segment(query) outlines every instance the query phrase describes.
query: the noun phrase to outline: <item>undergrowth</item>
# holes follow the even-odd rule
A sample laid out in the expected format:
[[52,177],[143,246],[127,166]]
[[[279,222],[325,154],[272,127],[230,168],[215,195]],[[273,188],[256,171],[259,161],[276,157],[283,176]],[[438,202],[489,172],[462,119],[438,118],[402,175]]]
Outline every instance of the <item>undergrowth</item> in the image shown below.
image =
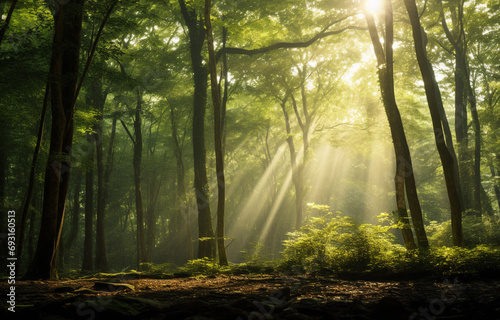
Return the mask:
[[[319,217],[312,218],[301,230],[288,233],[289,238],[285,241],[282,261],[279,270],[292,272],[320,274],[324,273],[333,274],[353,273],[376,274],[403,274],[408,277],[441,276],[467,274],[494,276],[500,271],[500,252],[496,243],[497,235],[491,221],[486,221],[483,228],[477,219],[464,225],[464,233],[472,240],[470,247],[464,248],[444,246],[450,229],[446,223],[438,224],[434,222],[428,232],[431,245],[431,249],[425,252],[409,251],[397,243],[393,232],[400,227],[392,222],[388,214],[380,214],[378,225],[368,224],[357,224],[355,220],[338,212],[334,213],[328,212]],[[479,244],[479,239],[490,240],[490,244]]]
[[[266,251],[259,247],[251,252],[242,252],[246,259],[245,263],[221,265],[214,259],[205,258],[191,260],[179,267],[169,264],[142,263],[140,271],[126,270],[116,273],[86,275],[86,277],[122,278],[126,277],[139,278],[153,278],[164,279],[182,277],[208,277],[220,275],[261,274],[283,273],[292,274],[304,274],[340,276],[350,274],[355,276],[366,275],[384,276],[399,275],[403,278],[418,278],[430,276],[473,275],[496,277],[500,274],[500,229],[497,221],[492,218],[482,218],[464,217],[464,233],[469,246],[465,248],[451,247],[451,227],[449,221],[440,223],[433,222],[426,228],[431,248],[427,251],[409,251],[399,244],[395,236],[400,227],[388,213],[380,214],[378,224],[359,224],[353,219],[340,213],[327,212],[328,206],[314,206],[319,213],[299,230],[288,233],[288,239],[284,241],[284,248],[279,261],[271,260],[261,253]],[[72,273],[70,277],[82,277],[82,274]]]

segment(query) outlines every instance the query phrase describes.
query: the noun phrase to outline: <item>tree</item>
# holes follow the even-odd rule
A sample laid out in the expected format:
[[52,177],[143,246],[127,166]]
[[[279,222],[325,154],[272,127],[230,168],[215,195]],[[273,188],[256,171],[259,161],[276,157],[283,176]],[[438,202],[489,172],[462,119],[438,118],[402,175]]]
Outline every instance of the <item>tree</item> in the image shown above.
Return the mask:
[[[469,52],[468,45],[469,40],[467,36],[464,24],[464,1],[459,1],[449,5],[452,27],[451,31],[448,26],[442,2],[443,1],[439,1],[439,11],[441,19],[441,24],[447,39],[453,48],[455,59],[455,128],[460,160],[459,164],[462,184],[464,188],[463,196],[464,200],[464,209],[474,209],[476,215],[481,216],[481,173],[480,169],[481,155],[481,133],[477,107],[476,97],[471,80],[470,69],[468,59]],[[468,130],[467,103],[469,103],[474,131],[474,146],[473,161],[471,158],[468,143]],[[472,170],[470,170],[470,164],[472,164]]]
[[82,269],[83,272],[92,272],[94,269],[93,249],[94,245],[94,177],[95,155],[94,149],[93,147],[94,141],[92,133],[88,132],[87,135],[87,140],[90,151],[87,158],[87,168],[85,176],[85,224]]
[[213,108],[214,110],[214,135],[216,162],[216,171],[218,191],[217,212],[217,247],[220,265],[228,265],[228,262],[225,248],[224,233],[225,194],[225,182],[224,167],[223,144],[222,101],[222,97],[217,79],[217,72],[215,56],[214,43],[211,22],[211,16],[210,12],[211,4],[211,0],[205,0],[205,8],[204,15],[207,37],[207,43],[209,58],[209,68]]
[[69,179],[70,161],[66,158],[71,155],[74,121],[75,96],[79,63],[80,40],[82,25],[84,0],[76,0],[66,4],[60,4],[59,8],[54,17],[54,29],[53,48],[50,73],[52,123],[49,156],[45,174],[44,198],[41,227],[35,256],[25,276],[28,279],[58,279],[57,264],[57,254],[64,215],[64,209]]
[[182,145],[178,135],[178,125],[179,121],[173,102],[169,101],[170,107],[171,133],[171,140],[172,138],[174,156],[176,160],[176,204],[178,208],[178,213],[180,217],[185,217],[186,233],[186,244],[188,253],[187,255],[188,259],[194,259],[193,245],[192,228],[189,209],[187,205],[187,200],[185,184],[185,168],[183,156]]
[[365,15],[377,61],[377,66],[380,88],[383,102],[391,130],[396,160],[396,172],[395,179],[396,199],[399,217],[403,225],[402,231],[405,244],[408,249],[414,249],[415,245],[412,232],[409,223],[405,202],[405,187],[419,249],[427,250],[429,246],[425,231],[421,208],[417,193],[412,162],[412,161],[401,116],[396,101],[394,89],[393,35],[393,13],[391,0],[385,0],[385,54],[380,40],[373,15],[365,9]]
[[[377,67],[382,98],[391,130],[393,141],[396,160],[396,166],[395,183],[397,210],[399,217],[399,222],[402,223],[402,232],[403,238],[406,248],[410,250],[416,248],[415,243],[410,225],[410,220],[407,213],[405,194],[405,186],[404,181],[406,173],[405,166],[406,159],[403,154],[403,147],[409,152],[401,119],[394,95],[392,67],[392,46],[391,39],[386,36],[387,44],[391,43],[391,47],[386,47],[386,54],[384,52],[378,33],[373,15],[365,9],[365,15],[377,61]],[[390,32],[392,26],[385,25],[386,33]],[[385,12],[386,17],[392,15],[392,12]],[[393,23],[386,18],[385,22]]]
[[426,50],[427,36],[421,24],[417,7],[414,0],[405,0],[404,2],[411,22],[414,45],[418,63],[422,76],[423,81],[434,132],[435,141],[442,165],[450,204],[452,227],[453,242],[455,246],[464,246],[464,240],[462,226],[462,221],[463,205],[462,201],[460,181],[458,173],[458,166],[442,102],[441,95],[435,76],[433,68],[431,63],[428,59]]
[[[20,233],[18,243],[18,253],[19,257],[22,257],[23,250],[24,248],[25,236],[24,236],[28,217],[33,195],[35,182],[36,166],[38,161],[39,151],[41,147],[42,143],[44,129],[44,125],[46,113],[48,108],[48,102],[50,95],[49,88],[49,83],[47,82],[40,120],[39,125],[36,144],[31,164],[30,173],[30,177],[28,183],[28,189],[23,203],[22,210],[20,228]],[[18,268],[20,264],[19,262]]]
[[76,177],[74,187],[73,199],[71,221],[71,228],[69,234],[66,239],[65,244],[65,256],[64,258],[66,261],[70,259],[71,255],[71,249],[78,235],[80,227],[79,225],[80,217],[80,195],[83,173],[81,169],[76,172]]
[[108,270],[108,265],[105,240],[104,219],[106,205],[105,178],[105,173],[103,147],[103,114],[105,101],[109,90],[103,91],[102,84],[102,80],[98,79],[93,79],[90,88],[92,104],[97,112],[97,122],[94,135],[95,139],[97,178],[97,196],[96,219],[96,250],[95,269],[99,271],[104,272]]
[[121,121],[122,124],[132,141],[134,149],[133,154],[134,181],[135,191],[135,199],[137,222],[137,265],[140,269],[142,263],[147,262],[144,229],[144,211],[141,181],[141,173],[142,151],[143,147],[142,128],[142,93],[140,88],[135,88],[136,92],[136,102],[134,122],[134,137],[132,135],[123,121]]
[[205,23],[201,13],[198,13],[193,1],[187,3],[183,0],[179,0],[182,15],[188,31],[191,61],[194,85],[193,104],[193,139],[194,175],[194,185],[198,211],[198,227],[199,235],[198,258],[206,257],[211,258],[215,258],[215,245],[209,201],[209,192],[206,168],[205,133],[205,118],[207,98],[207,66],[203,63],[203,59],[202,51],[205,40]]

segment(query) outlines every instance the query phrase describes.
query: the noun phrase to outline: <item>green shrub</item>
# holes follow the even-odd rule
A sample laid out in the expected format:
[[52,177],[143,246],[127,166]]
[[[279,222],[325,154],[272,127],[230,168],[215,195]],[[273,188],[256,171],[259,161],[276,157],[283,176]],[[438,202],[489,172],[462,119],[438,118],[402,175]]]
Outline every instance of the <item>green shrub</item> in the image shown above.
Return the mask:
[[[486,244],[487,245],[500,246],[500,231],[498,218],[485,216],[479,217],[465,214],[462,221],[464,237],[467,247],[472,248],[477,246]],[[435,221],[431,221],[429,226],[426,226],[426,230],[428,235],[429,241],[431,245],[436,247],[453,246],[451,227],[451,221],[449,220],[439,223]]]
[[451,221],[450,220],[443,222],[439,223],[436,221],[431,221],[427,227],[426,225],[426,230],[429,242],[430,245],[434,247],[453,246],[452,236],[451,229]]
[[434,265],[442,274],[476,274],[500,269],[500,251],[492,247],[481,245],[474,248],[444,247],[438,248],[434,250],[433,259]]
[[145,273],[156,275],[172,273],[174,270],[175,272],[175,267],[173,264],[169,263],[158,264],[146,262],[145,263],[141,263],[141,270]]
[[384,269],[391,265],[391,261],[403,248],[393,243],[394,237],[390,230],[393,226],[386,226],[365,224],[359,225],[351,218],[338,213],[334,214],[329,212],[323,216],[310,219],[309,223],[297,231],[288,233],[289,239],[284,241],[284,246],[282,268],[298,271],[317,271],[325,268],[334,271],[353,271],[358,272],[376,269]]
[[[351,272],[369,272],[403,274],[410,276],[441,276],[461,274],[497,274],[500,270],[500,252],[495,245],[481,245],[468,248],[450,247],[443,244],[451,244],[451,226],[448,221],[440,224],[435,222],[428,228],[432,246],[429,251],[421,252],[417,250],[408,251],[402,246],[394,242],[395,238],[391,231],[399,226],[389,223],[389,214],[383,214],[379,216],[380,225],[366,224],[357,225],[354,220],[339,213],[333,214],[329,212],[320,217],[313,218],[300,230],[288,233],[289,238],[284,242],[285,248],[282,253],[283,257],[280,267],[283,270],[299,273],[308,272],[313,273],[329,271],[334,273]],[[469,221],[468,226],[464,228],[464,233],[484,232],[476,237],[477,241],[488,240],[493,241],[498,231],[489,229],[488,224]]]
[[215,260],[211,259],[205,257],[205,258],[191,260],[187,262],[184,266],[179,268],[180,271],[190,274],[194,276],[202,276],[200,275],[208,276],[229,273],[231,269],[227,266],[222,266],[217,262]]

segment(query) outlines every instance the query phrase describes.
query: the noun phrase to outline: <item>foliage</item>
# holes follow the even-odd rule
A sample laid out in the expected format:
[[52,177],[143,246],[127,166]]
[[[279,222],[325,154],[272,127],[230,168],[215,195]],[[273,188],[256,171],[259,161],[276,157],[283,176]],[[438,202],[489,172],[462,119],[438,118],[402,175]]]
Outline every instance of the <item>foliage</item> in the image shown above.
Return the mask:
[[205,258],[191,260],[187,262],[184,266],[179,268],[180,272],[185,272],[193,276],[211,276],[215,275],[228,273],[230,270],[230,268],[226,266],[222,266],[215,260],[204,257]]
[[[280,268],[285,271],[315,273],[367,273],[387,275],[393,275],[402,274],[408,276],[442,276],[458,274],[486,274],[491,275],[500,270],[500,252],[497,246],[478,245],[470,248],[448,247],[440,245],[447,241],[451,242],[450,227],[449,221],[439,224],[434,222],[431,227],[431,240],[440,246],[425,252],[413,251],[407,251],[400,245],[395,243],[393,234],[389,231],[396,225],[387,226],[366,224],[358,225],[350,218],[339,213],[335,214],[328,213],[322,217],[313,218],[299,231],[289,233],[289,239],[285,241],[285,248]],[[469,225],[467,235],[478,229],[478,223]],[[436,241],[440,237],[445,237],[441,242]],[[386,219],[387,215],[381,215],[382,220]]]
[[351,218],[340,213],[334,214],[330,212],[323,216],[313,218],[299,231],[295,231],[288,234],[290,238],[284,242],[285,246],[283,253],[283,267],[287,269],[291,268],[306,271],[316,271],[325,268],[335,272],[350,271],[355,271],[359,272],[377,269],[389,265],[395,256],[402,251],[402,247],[393,243],[394,235],[388,231],[393,227],[367,224],[359,225]]
[[144,263],[141,263],[141,268],[145,273],[154,274],[158,275],[171,273],[175,270],[175,266],[173,264],[169,263],[156,264],[148,262]]
[[[485,216],[481,217],[466,215],[463,219],[463,225],[464,235],[467,247],[472,248],[482,244],[496,246],[500,246],[500,231],[498,227],[499,222],[498,218]],[[429,240],[431,244],[437,247],[448,246],[452,246],[451,229],[451,223],[449,220],[439,223],[435,221],[431,221],[429,226],[426,228],[429,235]]]
[[[463,226],[468,250],[443,248],[452,245],[447,195],[409,27],[402,3],[395,7],[395,89],[410,148],[420,201],[425,216],[432,253],[406,252],[395,240],[399,227],[386,222],[372,224],[377,213],[394,210],[394,161],[389,128],[379,95],[372,45],[367,30],[352,29],[320,39],[306,48],[282,49],[252,56],[233,54],[228,55],[229,91],[224,133],[227,239],[235,239],[228,248],[229,259],[236,263],[229,266],[232,273],[273,272],[273,260],[284,247],[280,246],[291,228],[295,193],[286,139],[292,136],[298,156],[305,144],[299,120],[307,109],[312,119],[306,156],[303,160],[304,203],[317,201],[332,207],[310,204],[308,211],[309,225],[287,235],[281,268],[317,272],[322,270],[343,271],[443,272],[480,268],[477,258],[495,261],[493,249],[474,249],[479,244],[500,245],[498,217],[486,215],[499,213],[500,145],[498,30],[500,18],[498,1],[465,2],[464,28],[482,131],[481,180],[489,210],[483,207],[483,219],[464,214]],[[84,134],[101,122],[104,159],[109,161],[105,225],[109,265],[115,271],[136,266],[136,221],[132,163],[133,145],[124,127],[132,129],[138,89],[143,96],[142,125],[144,144],[141,182],[145,208],[151,220],[147,222],[149,262],[140,274],[165,275],[174,271],[173,262],[188,274],[224,274],[228,269],[208,260],[194,260],[197,218],[195,190],[191,187],[194,175],[192,142],[193,86],[188,34],[177,0],[165,1],[119,1],[105,27],[76,107],[70,195],[62,233],[65,257],[58,267],[72,276],[81,266],[84,229],[85,179],[77,187],[76,173],[89,169],[91,147]],[[0,50],[0,174],[0,198],[12,209],[21,208],[37,134],[52,51],[53,17],[45,2],[31,0],[18,3]],[[326,31],[366,26],[357,4],[347,1],[236,1],[213,2],[214,40],[222,49],[222,26],[227,28],[227,47],[250,50],[282,42],[306,41],[335,21]],[[441,26],[437,3],[430,3],[422,9],[422,23],[428,35],[429,56],[434,66],[452,128],[455,81],[453,54]],[[50,127],[45,125],[26,237],[30,239],[20,265],[28,265],[39,231]],[[83,67],[109,1],[86,1],[83,26],[81,61]],[[212,109],[207,105],[206,133],[207,167],[210,183],[208,205],[215,209],[217,175],[214,169]],[[94,111],[86,98],[91,96],[94,83],[107,94],[102,111]],[[285,108],[289,114],[291,131],[287,134],[280,104],[288,92]],[[203,12],[203,1],[186,0],[187,7]],[[72,220],[79,222],[74,242],[68,242]],[[445,4],[445,16],[450,17],[451,2]],[[292,94],[298,107],[293,110]],[[117,120],[114,133],[111,120]],[[4,14],[8,6],[0,5]]]
[[394,271],[399,273],[414,274],[419,276],[426,275],[444,276],[453,275],[492,275],[499,272],[500,252],[497,247],[481,245],[474,248],[446,247],[440,247],[426,253],[408,252],[398,258]]

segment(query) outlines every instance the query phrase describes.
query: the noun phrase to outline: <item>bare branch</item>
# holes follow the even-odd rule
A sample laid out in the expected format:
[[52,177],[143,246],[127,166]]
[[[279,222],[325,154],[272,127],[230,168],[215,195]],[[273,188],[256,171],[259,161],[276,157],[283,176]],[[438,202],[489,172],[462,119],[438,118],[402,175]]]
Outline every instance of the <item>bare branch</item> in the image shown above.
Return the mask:
[[327,32],[325,31],[334,23],[332,23],[320,32],[310,39],[306,41],[298,42],[281,42],[273,44],[272,45],[256,49],[248,49],[229,47],[223,48],[217,52],[216,57],[217,62],[224,53],[229,54],[238,54],[252,56],[257,54],[266,53],[277,49],[286,48],[304,48],[309,46],[318,40],[329,36],[339,34],[345,31],[350,30],[366,30],[366,28],[357,26],[350,26],[342,28],[341,29]]
[[135,140],[126,125],[123,121],[123,120],[120,119],[120,121],[122,125],[128,134],[132,141],[135,147],[136,143]]

